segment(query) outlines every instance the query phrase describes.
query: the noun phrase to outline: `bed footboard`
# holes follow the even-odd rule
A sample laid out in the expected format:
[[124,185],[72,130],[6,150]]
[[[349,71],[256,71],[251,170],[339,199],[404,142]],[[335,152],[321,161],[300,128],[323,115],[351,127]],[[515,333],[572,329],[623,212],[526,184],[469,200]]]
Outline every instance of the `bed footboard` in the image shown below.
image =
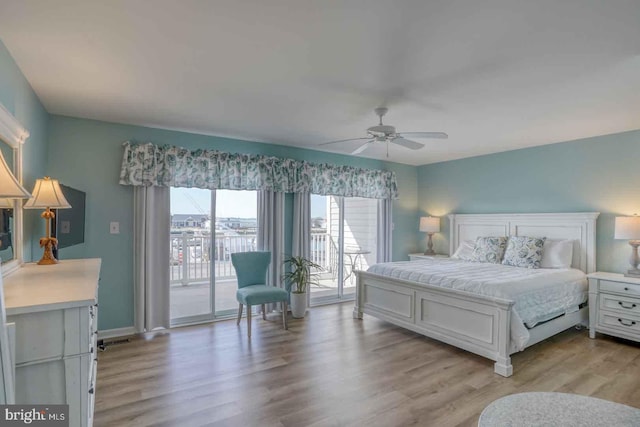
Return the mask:
[[455,346],[495,361],[494,369],[497,374],[507,377],[512,375],[513,370],[510,357],[510,322],[512,301],[470,294],[455,290],[414,283],[358,271],[354,317],[361,319],[365,313],[421,334]]

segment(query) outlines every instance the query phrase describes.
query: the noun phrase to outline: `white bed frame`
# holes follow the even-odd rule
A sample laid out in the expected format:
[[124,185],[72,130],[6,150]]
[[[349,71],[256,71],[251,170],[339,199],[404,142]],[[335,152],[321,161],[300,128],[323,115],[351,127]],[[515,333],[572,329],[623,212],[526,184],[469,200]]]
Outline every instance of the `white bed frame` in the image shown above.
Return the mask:
[[[356,299],[353,317],[362,319],[364,313],[496,361],[494,369],[497,374],[507,377],[512,376],[511,353],[510,329],[512,301],[424,284],[390,278],[362,271],[357,271]],[[460,242],[482,236],[544,236],[551,239],[574,239],[572,267],[590,273],[595,271],[595,253],[596,219],[600,213],[554,213],[550,214],[477,214],[449,215],[450,225],[450,253],[454,252]],[[578,324],[588,325],[588,308],[584,307],[579,311],[562,316],[531,329],[528,347]]]

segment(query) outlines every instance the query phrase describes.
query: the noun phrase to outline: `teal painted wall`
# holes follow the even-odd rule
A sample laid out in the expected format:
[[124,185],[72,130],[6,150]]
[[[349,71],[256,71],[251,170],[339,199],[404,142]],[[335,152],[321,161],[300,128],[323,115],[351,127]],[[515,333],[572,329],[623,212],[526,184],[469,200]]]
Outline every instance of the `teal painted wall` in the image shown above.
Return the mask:
[[[597,266],[600,271],[624,272],[628,267],[627,261],[630,249],[626,241],[614,240],[614,216],[640,213],[640,186],[639,182],[640,130],[538,147],[427,165],[418,167],[419,207],[421,216],[427,214],[441,216],[452,213],[572,212],[589,211],[601,212],[597,225]],[[442,232],[435,238],[436,251],[448,253],[448,220],[443,220]],[[424,240],[419,243],[424,247]]]
[[[58,116],[50,117],[48,147],[48,172],[63,183],[87,192],[85,243],[61,250],[60,258],[99,257],[103,259],[102,278],[99,293],[101,308],[99,328],[104,329],[125,327],[133,325],[132,208],[132,187],[118,185],[120,167],[123,151],[121,144],[126,140],[176,145],[192,149],[199,148],[217,149],[232,152],[253,153],[345,165],[392,170],[397,174],[400,197],[394,204],[394,218],[395,226],[393,242],[394,259],[404,259],[417,245],[417,168],[399,164],[282,146],[125,125]],[[287,197],[285,218],[288,226],[285,231],[286,250],[290,250],[292,207],[292,197]],[[121,235],[109,235],[109,221],[120,221]]]
[[[36,179],[43,176],[46,171],[46,162],[48,126],[49,116],[19,68],[2,42],[0,40],[0,103],[17,118],[22,125],[29,130],[30,136],[23,147],[23,184],[28,191],[32,190]],[[38,243],[39,238],[44,234],[44,221],[39,217],[40,211],[25,210],[24,221],[24,257],[26,261],[36,260],[40,258],[42,253]]]

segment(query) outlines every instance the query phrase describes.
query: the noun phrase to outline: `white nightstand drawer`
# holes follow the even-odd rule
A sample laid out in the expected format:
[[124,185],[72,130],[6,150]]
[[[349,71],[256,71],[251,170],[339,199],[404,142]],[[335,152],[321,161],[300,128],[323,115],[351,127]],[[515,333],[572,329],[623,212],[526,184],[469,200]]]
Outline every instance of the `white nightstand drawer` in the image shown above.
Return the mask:
[[600,312],[598,321],[601,326],[605,327],[614,328],[619,330],[623,330],[629,333],[640,333],[640,317],[618,315],[614,313],[606,312]]
[[600,280],[599,283],[600,291],[605,292],[612,292],[630,295],[640,297],[640,286],[621,282],[617,282],[605,280]]
[[618,295],[601,293],[600,296],[600,309],[604,310],[615,311],[622,314],[630,313],[640,315],[640,299]]

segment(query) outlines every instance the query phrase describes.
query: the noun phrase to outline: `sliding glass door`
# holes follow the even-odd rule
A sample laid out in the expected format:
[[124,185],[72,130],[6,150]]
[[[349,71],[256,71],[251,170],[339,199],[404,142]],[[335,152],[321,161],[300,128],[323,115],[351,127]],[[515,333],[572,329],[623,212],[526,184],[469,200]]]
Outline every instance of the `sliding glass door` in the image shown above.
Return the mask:
[[231,261],[231,253],[257,251],[257,191],[216,190],[214,194],[215,232],[213,259],[213,277],[215,306],[215,313],[216,317],[235,315],[238,309],[238,303],[235,296],[237,288],[237,277]]
[[172,325],[199,322],[234,315],[237,309],[235,294],[237,286],[235,271],[231,264],[230,253],[256,250],[257,224],[256,220],[257,204],[257,196],[255,191],[209,190],[178,188],[171,188],[171,229],[170,238],[171,256],[169,261],[170,277],[170,310]]
[[210,190],[177,188],[172,188],[170,194],[171,200],[170,263],[170,312],[172,323],[177,319],[206,319],[212,317],[211,303],[213,296],[210,281],[210,269],[207,250],[211,241],[211,218],[210,214],[211,194]]
[[377,199],[353,198],[343,198],[343,219],[341,223],[343,227],[343,245],[345,278],[343,276],[343,295],[355,295],[356,277],[354,273],[357,270],[367,270],[369,266],[376,263],[377,249]]
[[365,270],[376,261],[377,234],[377,200],[372,199],[311,195],[311,256],[313,261],[323,267],[318,273],[318,283],[311,288],[311,303],[330,302],[336,300],[353,298],[356,285],[355,270]]

